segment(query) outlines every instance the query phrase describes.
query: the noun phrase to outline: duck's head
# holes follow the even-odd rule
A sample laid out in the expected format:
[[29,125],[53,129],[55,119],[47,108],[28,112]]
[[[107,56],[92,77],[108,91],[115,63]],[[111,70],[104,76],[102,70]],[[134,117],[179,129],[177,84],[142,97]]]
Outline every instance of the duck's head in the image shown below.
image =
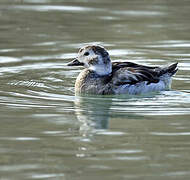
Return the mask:
[[102,76],[110,74],[112,71],[112,66],[110,58],[108,53],[104,47],[97,45],[93,45],[89,46],[86,46],[80,49],[77,56],[72,62],[68,63],[68,66],[83,66],[94,72],[100,76]]

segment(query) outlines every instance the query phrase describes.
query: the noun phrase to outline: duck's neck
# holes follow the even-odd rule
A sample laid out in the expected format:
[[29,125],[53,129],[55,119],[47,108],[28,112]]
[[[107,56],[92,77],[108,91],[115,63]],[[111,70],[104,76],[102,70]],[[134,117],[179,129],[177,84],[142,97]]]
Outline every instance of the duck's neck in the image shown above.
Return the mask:
[[94,65],[89,67],[89,70],[92,71],[99,76],[106,76],[111,74],[112,72],[112,66],[110,62],[109,64],[99,65],[100,64]]

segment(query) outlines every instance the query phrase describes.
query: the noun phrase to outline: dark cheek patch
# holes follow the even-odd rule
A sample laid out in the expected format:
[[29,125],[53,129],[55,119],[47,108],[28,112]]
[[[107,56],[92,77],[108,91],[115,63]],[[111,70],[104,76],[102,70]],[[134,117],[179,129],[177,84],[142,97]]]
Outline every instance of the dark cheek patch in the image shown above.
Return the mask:
[[107,51],[103,48],[98,46],[92,46],[92,50],[96,53],[95,54],[101,55],[103,57],[103,61],[105,64],[109,63],[109,55]]
[[109,57],[105,57],[104,59],[103,57],[103,61],[105,64],[109,64],[110,62],[110,61]]

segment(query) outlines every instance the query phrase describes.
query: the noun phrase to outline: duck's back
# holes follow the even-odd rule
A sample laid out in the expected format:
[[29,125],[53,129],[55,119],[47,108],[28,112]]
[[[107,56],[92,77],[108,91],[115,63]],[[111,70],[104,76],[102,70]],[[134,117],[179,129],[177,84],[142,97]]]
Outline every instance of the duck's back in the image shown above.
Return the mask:
[[113,73],[112,82],[115,86],[114,90],[115,94],[139,94],[151,92],[156,91],[161,91],[170,89],[171,83],[171,78],[177,71],[177,63],[171,65],[167,67],[162,68],[160,67],[152,67],[140,65],[134,63],[128,62],[115,62],[117,63],[113,63]]

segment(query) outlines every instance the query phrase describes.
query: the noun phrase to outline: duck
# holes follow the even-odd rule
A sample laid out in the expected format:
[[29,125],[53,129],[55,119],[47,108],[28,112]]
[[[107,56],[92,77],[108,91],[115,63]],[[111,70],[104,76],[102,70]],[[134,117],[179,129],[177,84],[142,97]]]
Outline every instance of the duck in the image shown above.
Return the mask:
[[75,94],[81,94],[104,95],[113,95],[122,94],[137,95],[154,92],[166,91],[171,89],[172,77],[178,71],[177,64],[179,63],[174,63],[163,67],[157,66],[151,66],[141,65],[133,62],[127,61],[116,61],[112,62],[109,54],[107,50],[103,46],[99,45],[87,45],[79,49],[77,57],[66,65],[71,66],[83,66],[84,68],[80,73],[76,79],[75,86]]

